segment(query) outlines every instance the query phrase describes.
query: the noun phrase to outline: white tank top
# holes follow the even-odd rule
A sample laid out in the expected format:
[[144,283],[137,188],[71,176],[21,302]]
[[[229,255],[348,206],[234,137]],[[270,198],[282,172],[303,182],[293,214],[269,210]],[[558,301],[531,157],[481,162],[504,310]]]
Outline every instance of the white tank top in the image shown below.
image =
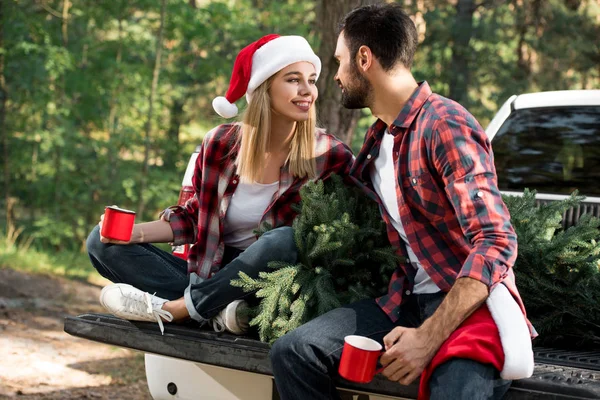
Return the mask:
[[224,241],[225,245],[244,250],[257,240],[254,231],[257,229],[265,211],[279,187],[279,182],[267,184],[254,183],[252,184],[240,182],[232,196],[224,221]]

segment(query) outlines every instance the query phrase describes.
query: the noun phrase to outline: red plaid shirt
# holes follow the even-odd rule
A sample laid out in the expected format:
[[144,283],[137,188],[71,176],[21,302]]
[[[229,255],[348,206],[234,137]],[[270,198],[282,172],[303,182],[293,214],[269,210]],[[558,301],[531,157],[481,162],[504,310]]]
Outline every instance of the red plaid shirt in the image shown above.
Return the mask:
[[[501,282],[506,285],[526,315],[525,309],[517,289],[512,268],[517,255],[517,238],[510,222],[510,216],[499,191],[491,146],[486,134],[472,115],[456,102],[433,93],[427,83],[423,81],[415,91],[389,129],[394,138],[395,187],[401,221],[412,249],[426,272],[442,291],[448,292],[457,278],[468,277],[484,282],[490,289]],[[366,191],[369,196],[378,202],[386,225],[390,243],[397,248],[399,254],[407,257],[406,249],[385,208],[373,189],[369,171],[378,155],[382,137],[388,127],[383,121],[377,120],[368,131],[363,146],[351,170],[351,179]],[[393,321],[397,320],[403,296],[412,293],[416,269],[408,263],[399,265],[391,278],[387,294],[377,299],[379,305]],[[536,335],[535,328],[528,322],[532,336]]]
[[[165,219],[169,221],[174,235],[173,245],[193,243],[188,260],[188,273],[195,273],[203,279],[209,278],[220,269],[224,249],[223,234],[223,223],[232,195],[235,191],[239,182],[235,161],[239,147],[237,139],[240,131],[240,124],[223,124],[209,132],[204,139],[196,163],[193,181],[195,195],[182,206],[173,206],[164,211]],[[301,179],[291,175],[286,165],[281,169],[279,188],[263,215],[260,224],[266,223],[273,227],[291,226],[296,214],[291,205],[300,202],[299,190],[309,179]],[[327,179],[333,172],[342,176],[348,175],[353,159],[353,153],[343,142],[321,130],[316,131],[316,169],[317,175],[315,179]]]

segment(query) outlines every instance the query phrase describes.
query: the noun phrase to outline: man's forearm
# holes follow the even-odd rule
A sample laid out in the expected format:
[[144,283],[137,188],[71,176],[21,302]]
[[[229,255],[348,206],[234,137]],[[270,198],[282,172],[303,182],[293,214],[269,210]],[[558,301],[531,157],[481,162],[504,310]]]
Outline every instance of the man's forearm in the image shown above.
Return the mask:
[[425,321],[418,329],[430,337],[431,343],[439,348],[442,344],[458,327],[467,318],[482,305],[489,295],[488,286],[477,280],[468,277],[464,277],[456,280],[455,284],[446,296],[442,303],[432,316]]
[[173,241],[173,232],[169,222],[162,220],[160,220],[133,225],[134,226],[130,243],[164,243]]

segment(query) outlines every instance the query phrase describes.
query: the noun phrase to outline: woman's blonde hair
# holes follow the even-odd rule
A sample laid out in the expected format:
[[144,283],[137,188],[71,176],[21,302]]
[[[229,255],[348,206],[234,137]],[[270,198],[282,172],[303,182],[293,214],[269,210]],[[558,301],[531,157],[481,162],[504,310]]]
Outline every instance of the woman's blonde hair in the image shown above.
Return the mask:
[[[271,119],[271,100],[269,94],[269,89],[274,78],[273,75],[253,92],[251,100],[243,115],[240,139],[240,147],[237,158],[237,172],[243,182],[253,183],[259,180],[264,166],[264,155],[267,151],[269,146]],[[292,175],[301,178],[312,179],[316,177],[315,145],[316,113],[314,103],[309,112],[309,118],[305,121],[296,122],[295,130],[290,143],[290,151],[286,163],[289,163],[289,170]]]

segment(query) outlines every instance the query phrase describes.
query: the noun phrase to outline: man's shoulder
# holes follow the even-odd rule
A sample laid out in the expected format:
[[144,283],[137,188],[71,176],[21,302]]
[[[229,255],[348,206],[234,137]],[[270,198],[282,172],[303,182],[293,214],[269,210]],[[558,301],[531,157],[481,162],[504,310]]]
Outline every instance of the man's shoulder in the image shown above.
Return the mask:
[[482,140],[486,139],[485,132],[477,120],[464,106],[453,100],[435,93],[433,93],[423,106],[422,111],[420,116],[422,137],[429,140],[435,138],[442,131],[449,133],[453,136],[464,136],[467,131],[469,135]]
[[461,104],[453,100],[436,93],[432,93],[422,107],[421,118],[432,124],[442,120],[445,121],[454,120],[479,127],[479,125],[474,116]]

